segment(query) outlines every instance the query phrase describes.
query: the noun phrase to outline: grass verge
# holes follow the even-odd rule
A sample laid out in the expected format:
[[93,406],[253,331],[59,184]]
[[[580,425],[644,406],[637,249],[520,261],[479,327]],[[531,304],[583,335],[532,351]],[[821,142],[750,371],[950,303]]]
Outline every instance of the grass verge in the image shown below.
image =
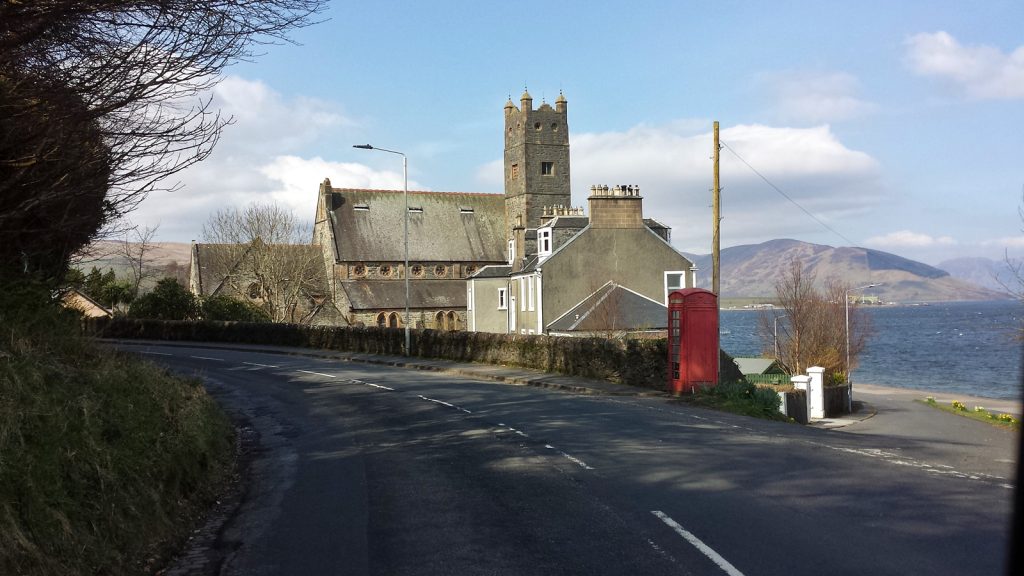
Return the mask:
[[971,419],[981,421],[997,427],[1019,431],[1021,424],[1020,420],[1009,414],[994,413],[987,410],[980,406],[976,406],[969,410],[962,402],[954,401],[948,405],[939,403],[932,397],[916,400],[940,410]]
[[683,403],[746,416],[778,421],[793,421],[779,411],[780,399],[779,395],[772,389],[757,387],[744,381],[742,382],[724,382],[713,388],[706,388],[694,394],[678,396],[678,400]]
[[50,575],[81,574],[136,574],[156,571],[168,547],[180,542],[231,472],[233,427],[197,380],[178,378],[149,363],[101,348],[78,335],[76,320],[48,305],[0,310],[0,446],[0,574]]

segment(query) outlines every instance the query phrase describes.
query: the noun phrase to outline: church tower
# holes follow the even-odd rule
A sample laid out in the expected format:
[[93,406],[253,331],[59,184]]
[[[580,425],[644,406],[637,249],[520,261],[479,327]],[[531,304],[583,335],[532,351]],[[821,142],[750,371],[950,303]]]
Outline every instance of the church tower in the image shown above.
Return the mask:
[[[532,97],[524,91],[519,109],[509,99],[504,108],[505,128],[504,171],[506,215],[506,238],[511,240],[517,263],[527,254],[527,230],[534,230],[539,227],[544,209],[556,206],[569,207],[571,202],[569,148],[566,98],[560,93],[554,108],[545,102],[534,111]],[[520,267],[514,262],[514,270]]]

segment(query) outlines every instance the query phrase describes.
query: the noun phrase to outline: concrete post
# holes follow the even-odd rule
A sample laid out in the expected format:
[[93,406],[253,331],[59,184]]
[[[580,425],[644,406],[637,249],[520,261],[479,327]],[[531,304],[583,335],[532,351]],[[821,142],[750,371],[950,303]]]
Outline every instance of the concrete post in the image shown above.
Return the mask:
[[807,368],[808,375],[810,380],[808,390],[809,412],[808,411],[809,418],[825,418],[824,393],[824,368],[817,366]]

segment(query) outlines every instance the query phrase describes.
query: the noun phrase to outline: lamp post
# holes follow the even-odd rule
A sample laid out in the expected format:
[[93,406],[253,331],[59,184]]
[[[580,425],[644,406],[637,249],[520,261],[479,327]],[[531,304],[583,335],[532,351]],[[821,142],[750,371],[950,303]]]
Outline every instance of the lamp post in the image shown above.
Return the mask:
[[405,343],[404,350],[405,356],[409,356],[411,351],[410,336],[410,318],[409,307],[410,297],[409,274],[409,239],[408,226],[409,220],[408,211],[408,179],[407,158],[405,154],[398,151],[375,147],[369,144],[362,145],[353,145],[354,148],[369,150],[376,150],[401,156],[403,161],[403,188],[405,208],[404,209],[404,267],[403,272],[405,287],[404,318],[405,332]]
[[848,385],[848,411],[852,412],[852,371],[850,363],[850,327],[849,304],[849,293],[857,291],[872,288],[881,284],[871,284],[849,289],[844,292],[845,318],[845,335],[846,377]]

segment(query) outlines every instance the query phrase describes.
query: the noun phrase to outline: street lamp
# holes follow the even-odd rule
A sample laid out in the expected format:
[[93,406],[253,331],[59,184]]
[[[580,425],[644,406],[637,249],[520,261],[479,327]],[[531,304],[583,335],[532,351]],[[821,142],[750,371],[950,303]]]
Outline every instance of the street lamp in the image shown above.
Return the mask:
[[846,370],[846,376],[848,387],[847,409],[852,413],[852,371],[850,363],[850,328],[849,305],[849,294],[852,292],[876,287],[882,284],[871,284],[849,289],[844,292],[845,318],[845,340]]
[[369,144],[362,145],[353,145],[354,148],[369,150],[375,150],[400,155],[403,161],[403,186],[405,207],[404,214],[404,268],[403,273],[405,284],[405,303],[404,314],[405,336],[405,345],[404,350],[405,356],[409,356],[411,348],[410,341],[410,321],[409,304],[410,298],[409,275],[409,239],[408,226],[409,220],[408,211],[408,179],[407,158],[405,154],[398,151],[375,147]]

